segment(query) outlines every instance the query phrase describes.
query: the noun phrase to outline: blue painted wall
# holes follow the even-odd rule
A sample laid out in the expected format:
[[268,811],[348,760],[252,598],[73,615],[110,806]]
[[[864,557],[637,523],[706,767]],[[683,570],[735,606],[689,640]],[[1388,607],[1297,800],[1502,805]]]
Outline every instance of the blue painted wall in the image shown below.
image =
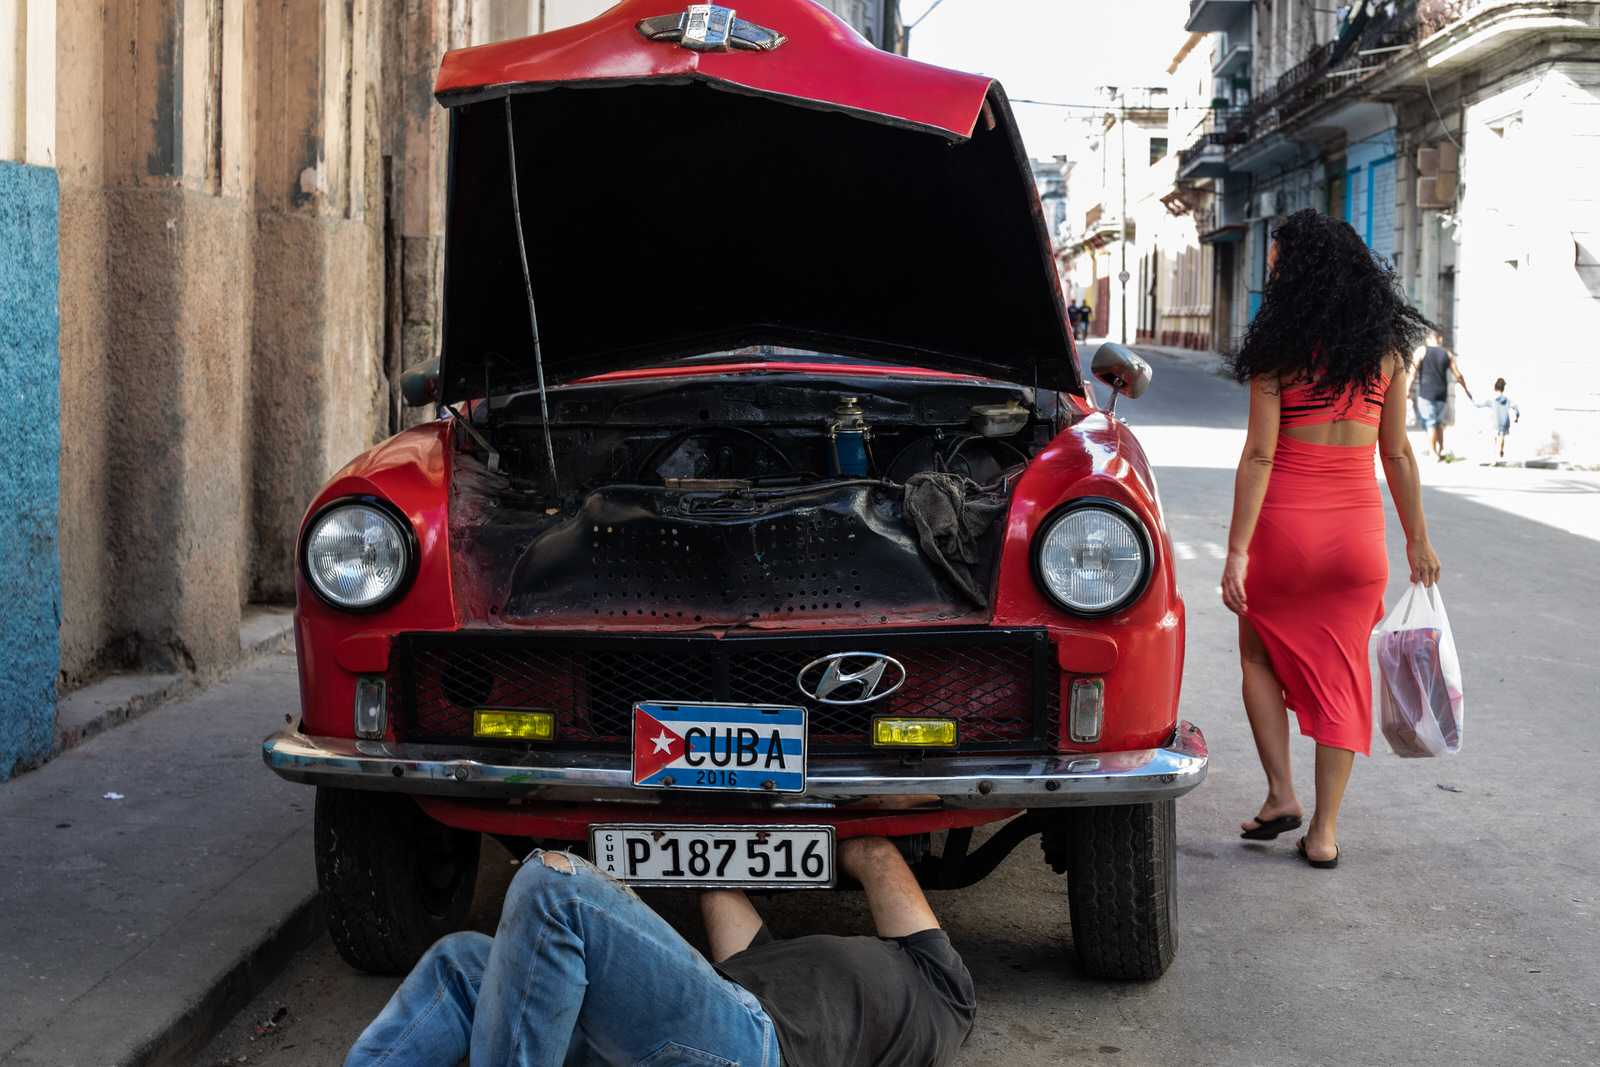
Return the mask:
[[54,740],[61,604],[58,522],[60,434],[58,255],[59,187],[55,169],[0,161],[0,457],[0,626],[0,782],[48,756]]
[[1373,250],[1389,261],[1393,256],[1394,196],[1396,141],[1395,131],[1390,129],[1349,146],[1346,158],[1345,217]]

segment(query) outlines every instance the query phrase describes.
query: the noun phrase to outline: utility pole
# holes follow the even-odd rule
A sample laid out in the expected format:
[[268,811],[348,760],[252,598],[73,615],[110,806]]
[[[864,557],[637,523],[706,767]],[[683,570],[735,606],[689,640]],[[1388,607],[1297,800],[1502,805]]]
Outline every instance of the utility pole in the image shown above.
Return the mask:
[[[1128,342],[1127,319],[1127,286],[1131,278],[1127,265],[1127,252],[1129,237],[1129,221],[1127,211],[1127,167],[1126,140],[1128,117],[1128,107],[1126,99],[1127,87],[1103,87],[1103,91],[1108,91],[1116,102],[1114,115],[1107,115],[1108,119],[1119,124],[1121,205],[1120,224],[1120,268],[1118,276],[1121,294],[1120,313],[1120,340],[1123,344]],[[1156,92],[1166,93],[1167,89],[1158,87],[1140,89],[1147,97]],[[1150,106],[1148,99],[1144,107],[1147,111]]]
[[1120,265],[1119,278],[1121,298],[1120,316],[1121,322],[1119,341],[1124,344],[1128,342],[1127,329],[1127,286],[1130,276],[1127,267],[1128,228],[1127,199],[1126,135],[1127,125],[1126,88],[1121,88],[1119,92],[1120,101],[1119,136],[1121,151],[1121,206]]

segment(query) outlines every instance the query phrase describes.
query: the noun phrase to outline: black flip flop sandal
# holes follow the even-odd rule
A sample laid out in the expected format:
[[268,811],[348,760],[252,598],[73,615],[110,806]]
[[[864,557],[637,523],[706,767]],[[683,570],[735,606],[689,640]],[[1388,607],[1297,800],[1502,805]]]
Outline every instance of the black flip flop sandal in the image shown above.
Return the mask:
[[1296,849],[1299,854],[1311,867],[1319,869],[1332,869],[1337,867],[1339,862],[1339,847],[1336,843],[1336,853],[1334,857],[1326,860],[1318,860],[1310,857],[1306,850],[1304,837],[1297,840]]
[[1249,840],[1272,840],[1285,832],[1298,828],[1303,824],[1300,816],[1286,815],[1264,821],[1257,819],[1258,826],[1241,832],[1241,838]]

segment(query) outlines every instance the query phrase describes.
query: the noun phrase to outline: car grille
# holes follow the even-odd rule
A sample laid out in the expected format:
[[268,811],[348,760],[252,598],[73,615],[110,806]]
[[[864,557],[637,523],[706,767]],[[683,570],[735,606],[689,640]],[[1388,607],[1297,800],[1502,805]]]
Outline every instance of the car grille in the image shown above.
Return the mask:
[[[392,711],[405,741],[459,741],[471,738],[473,710],[485,708],[555,711],[560,748],[627,751],[631,737],[631,713],[634,702],[802,705],[807,707],[812,752],[869,751],[870,720],[879,714],[956,717],[961,750],[1053,750],[1058,736],[1059,674],[1044,630],[964,630],[875,632],[846,637],[632,637],[623,635],[403,634],[395,639],[389,676]],[[883,653],[902,662],[907,682],[896,692],[871,704],[831,705],[808,699],[795,680],[806,664],[834,652]]]

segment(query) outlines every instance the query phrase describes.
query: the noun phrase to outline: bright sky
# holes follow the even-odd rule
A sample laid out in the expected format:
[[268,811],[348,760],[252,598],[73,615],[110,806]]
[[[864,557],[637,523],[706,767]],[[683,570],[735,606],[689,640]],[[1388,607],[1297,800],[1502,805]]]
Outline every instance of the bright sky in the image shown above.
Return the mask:
[[[1005,87],[1021,126],[1025,146],[1032,156],[1075,155],[1082,140],[1082,118],[1092,111],[1020,104],[1019,98],[1077,104],[1095,104],[1097,85],[1143,86],[1165,84],[1166,69],[1189,35],[1182,27],[1190,9],[1187,0],[943,0],[910,34],[910,55],[919,60],[996,77]],[[934,0],[900,0],[902,18],[908,25],[928,13]]]

